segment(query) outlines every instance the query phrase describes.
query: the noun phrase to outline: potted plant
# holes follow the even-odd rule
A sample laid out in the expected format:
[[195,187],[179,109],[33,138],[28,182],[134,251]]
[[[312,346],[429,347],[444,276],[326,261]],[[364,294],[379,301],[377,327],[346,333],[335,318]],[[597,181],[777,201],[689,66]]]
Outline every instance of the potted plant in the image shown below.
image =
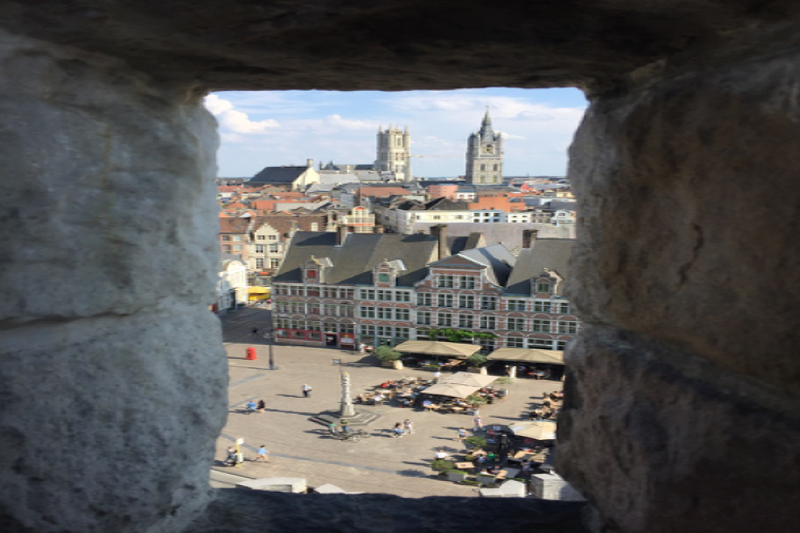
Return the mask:
[[382,366],[398,369],[402,369],[403,365],[400,359],[402,354],[399,352],[387,346],[380,346],[374,350],[374,356],[382,362]]
[[458,482],[462,482],[467,479],[468,473],[464,471],[454,469],[447,471],[447,476],[449,481]]
[[487,399],[484,397],[477,394],[473,394],[464,399],[469,404],[474,408],[479,407],[487,403]]
[[455,470],[455,463],[452,461],[444,459],[435,459],[431,464],[431,469],[441,475],[453,470]]
[[465,438],[464,441],[468,448],[476,449],[480,449],[487,445],[487,439],[482,436],[475,435]]
[[479,372],[483,365],[487,362],[488,358],[486,355],[477,352],[467,357],[466,360],[472,372]]

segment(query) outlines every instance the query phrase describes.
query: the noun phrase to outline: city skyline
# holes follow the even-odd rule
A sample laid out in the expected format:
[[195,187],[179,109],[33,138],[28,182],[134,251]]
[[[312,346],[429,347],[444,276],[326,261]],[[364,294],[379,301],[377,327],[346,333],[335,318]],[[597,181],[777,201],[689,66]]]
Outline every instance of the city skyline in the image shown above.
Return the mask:
[[376,134],[379,128],[393,126],[411,129],[413,175],[423,177],[453,177],[465,174],[465,157],[468,136],[478,129],[488,105],[495,129],[503,132],[505,145],[504,174],[510,176],[566,174],[567,149],[585,110],[586,100],[578,89],[524,89],[490,88],[447,91],[412,91],[395,93],[371,91],[345,92],[319,91],[247,92],[220,92],[207,96],[206,105],[220,124],[221,145],[218,155],[219,177],[251,177],[266,166],[303,165],[310,158],[318,168],[319,163],[373,163],[376,155]]

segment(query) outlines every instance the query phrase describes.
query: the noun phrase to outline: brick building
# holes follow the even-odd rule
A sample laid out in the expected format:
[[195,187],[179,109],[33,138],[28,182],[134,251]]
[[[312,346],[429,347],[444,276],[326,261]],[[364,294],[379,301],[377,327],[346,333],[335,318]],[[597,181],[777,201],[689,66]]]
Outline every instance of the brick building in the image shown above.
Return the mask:
[[523,249],[517,258],[501,244],[480,247],[480,239],[447,240],[445,226],[439,226],[435,235],[358,234],[298,232],[293,239],[281,269],[273,280],[273,291],[276,335],[281,343],[351,347],[360,342],[379,345],[395,345],[406,340],[428,338],[432,329],[452,329],[495,334],[496,338],[479,340],[487,352],[501,346],[562,349],[578,330],[579,325],[562,293],[564,280],[568,273],[568,259],[575,241],[568,239],[535,239],[535,232],[526,230]]

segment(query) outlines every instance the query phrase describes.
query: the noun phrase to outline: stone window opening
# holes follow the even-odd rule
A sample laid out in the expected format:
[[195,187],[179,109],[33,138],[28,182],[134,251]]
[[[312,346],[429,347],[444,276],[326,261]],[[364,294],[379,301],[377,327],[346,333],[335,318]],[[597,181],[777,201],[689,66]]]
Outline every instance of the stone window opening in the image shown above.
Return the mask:
[[[149,294],[128,293],[134,304],[99,289],[93,316],[64,304],[82,298],[49,298],[46,309],[12,308],[22,326],[62,327],[47,320],[56,315],[73,329],[82,329],[81,356],[108,355],[108,342],[91,337],[99,319],[113,321],[109,329],[136,338],[135,353],[116,337],[115,360],[183,373],[184,358],[193,358],[189,376],[213,392],[226,382],[208,342],[214,318],[199,313],[201,291],[185,290],[208,273],[214,260],[198,242],[216,250],[214,230],[193,228],[203,211],[214,217],[208,189],[213,165],[213,123],[196,103],[203,83],[228,90],[269,85],[302,89],[341,85],[351,88],[433,88],[496,83],[582,86],[592,93],[592,110],[575,139],[570,173],[580,204],[591,208],[595,233],[583,233],[573,278],[586,292],[578,308],[591,321],[571,348],[578,353],[566,384],[582,395],[581,405],[565,404],[566,446],[558,457],[566,475],[580,479],[604,518],[624,532],[710,530],[724,519],[742,530],[784,531],[797,522],[795,507],[773,505],[797,482],[784,449],[797,450],[796,413],[780,410],[797,402],[795,342],[785,334],[797,320],[794,277],[784,265],[796,264],[797,248],[751,226],[755,219],[766,228],[781,227],[796,205],[793,157],[798,135],[788,94],[796,83],[796,43],[784,36],[797,34],[797,11],[716,7],[710,2],[682,2],[672,14],[630,4],[582,3],[595,31],[557,32],[576,18],[553,7],[545,17],[517,17],[527,35],[549,28],[554,35],[544,46],[510,39],[508,55],[500,42],[491,70],[473,62],[457,38],[437,47],[435,58],[421,45],[413,71],[399,69],[407,59],[375,47],[375,72],[396,72],[392,85],[366,70],[354,77],[336,57],[337,43],[326,43],[334,69],[320,61],[313,84],[292,73],[312,70],[289,41],[276,37],[274,69],[216,57],[212,42],[203,61],[185,61],[198,48],[190,33],[163,34],[158,68],[144,58],[154,49],[132,31],[124,48],[76,23],[70,10],[61,11],[72,48],[54,41],[57,33],[37,32],[37,43],[25,35],[34,12],[16,0],[4,25],[20,32],[3,44],[18,58],[21,45],[44,53],[5,78],[9,137],[4,148],[20,163],[20,184],[44,191],[48,175],[37,168],[62,168],[78,154],[125,173],[118,161],[137,161],[138,196],[123,190],[136,216],[119,209],[119,228],[128,225],[161,247],[130,239],[130,252],[115,250],[114,269],[97,268],[97,284],[110,269],[159,295],[180,295],[181,319],[156,314],[146,326],[140,309],[159,313]],[[24,440],[42,447],[51,441],[63,448],[59,475],[39,484],[40,501],[60,503],[46,517],[23,499],[5,502],[9,519],[34,522],[34,530],[65,529],[51,521],[66,509],[76,530],[98,530],[99,515],[107,531],[166,530],[162,516],[180,526],[208,502],[203,491],[182,490],[204,479],[190,461],[174,462],[171,470],[143,467],[123,483],[103,483],[101,471],[89,462],[70,468],[78,450],[59,439],[43,410],[38,430],[23,433]],[[70,107],[86,85],[104,98],[93,104],[117,143],[107,154],[91,153],[99,138],[95,130],[56,119],[55,106]],[[751,188],[750,204],[725,206],[731,213],[759,210],[756,217],[723,216],[703,204],[734,198],[754,175],[770,176],[770,191],[781,190],[780,209],[760,208],[773,202]],[[222,423],[224,398],[204,396],[212,407],[196,409],[196,424],[177,425],[183,439],[199,442],[208,456],[208,431]],[[80,478],[96,482],[109,502],[121,502],[152,488],[154,497],[133,504],[96,507],[64,504],[67,493],[86,494]],[[481,10],[474,29],[464,22],[465,41],[478,47],[508,26],[500,5],[495,13]],[[27,256],[47,259],[46,276],[66,293],[74,283],[72,275],[30,241]],[[158,151],[125,128],[125,119],[113,110],[131,106],[139,132],[160,131]],[[19,419],[33,411],[36,382],[4,407]],[[660,464],[646,437],[661,429],[664,443],[683,468]],[[615,439],[626,443],[639,470],[622,472],[610,446]],[[53,128],[41,128],[42,120],[21,120],[17,92],[40,107],[36,110]],[[614,422],[592,439],[579,438],[587,417]],[[26,138],[54,147],[68,137],[74,150],[42,149],[40,158],[30,158]],[[72,359],[68,348],[40,342],[52,366]],[[766,459],[744,453],[775,434],[782,438]],[[94,377],[109,388],[132,386],[99,366]],[[753,335],[752,318],[761,308],[786,310],[784,316],[758,321],[758,335]],[[150,202],[163,223],[144,227],[138,206]],[[618,37],[610,31],[628,9],[633,33]],[[31,216],[14,238],[46,234]],[[716,274],[725,270],[727,286],[737,287],[737,299],[721,296]],[[763,290],[751,278],[781,279],[786,291]],[[172,259],[159,252],[178,235],[176,257],[185,243],[188,255]],[[149,430],[166,417],[139,410],[132,413],[153,421],[132,430]],[[737,433],[728,421],[765,428],[762,435]],[[39,63],[63,85],[40,87]],[[653,389],[662,395],[674,394],[679,401],[642,402]],[[681,423],[709,412],[717,414],[713,424]],[[52,214],[54,222],[69,221],[69,206],[67,202]],[[99,211],[85,208],[87,228],[102,222]],[[176,197],[186,198],[174,213],[158,199]],[[96,464],[119,464],[115,445]],[[107,188],[134,182],[98,174]],[[603,405],[623,406],[625,416],[609,416]],[[607,490],[608,480],[626,476],[632,481]],[[611,374],[619,380],[606,387],[590,387]],[[714,463],[737,466],[721,472],[703,469]],[[725,450],[705,450],[705,442],[725,442]],[[87,191],[102,189],[87,171]],[[159,257],[157,269],[137,259]],[[432,19],[421,3],[419,21]],[[48,21],[47,4],[34,5]],[[99,256],[87,241],[85,256]],[[670,505],[696,499],[697,506]],[[738,490],[735,499],[719,486]],[[92,406],[102,413],[103,396]],[[53,402],[70,404],[66,394]],[[177,396],[192,406],[194,397]],[[558,57],[557,70],[546,66]]]

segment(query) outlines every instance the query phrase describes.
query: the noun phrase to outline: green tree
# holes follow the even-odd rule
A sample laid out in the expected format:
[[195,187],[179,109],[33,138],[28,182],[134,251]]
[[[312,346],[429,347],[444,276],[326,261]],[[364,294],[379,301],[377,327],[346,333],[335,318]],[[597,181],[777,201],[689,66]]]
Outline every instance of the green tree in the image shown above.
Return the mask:
[[480,367],[487,362],[488,358],[486,355],[477,352],[467,357],[466,360],[469,365],[476,368]]
[[403,354],[387,346],[380,346],[374,350],[374,356],[382,361],[386,361],[390,362],[399,360]]

